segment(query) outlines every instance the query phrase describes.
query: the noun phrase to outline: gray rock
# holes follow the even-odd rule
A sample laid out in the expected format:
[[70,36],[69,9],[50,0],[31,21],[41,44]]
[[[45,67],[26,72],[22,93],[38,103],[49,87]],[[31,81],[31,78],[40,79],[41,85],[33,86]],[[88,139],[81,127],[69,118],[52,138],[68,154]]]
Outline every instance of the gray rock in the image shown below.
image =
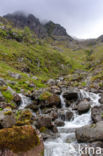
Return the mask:
[[78,104],[78,112],[81,114],[86,112],[89,111],[90,107],[90,102],[86,99],[82,101]]
[[57,127],[61,127],[65,125],[63,121],[59,119],[58,118],[55,122],[55,124]]
[[99,141],[103,141],[103,121],[102,121],[98,122],[98,123],[87,126],[82,127],[77,129],[76,132],[76,137],[79,142],[90,142]]
[[101,98],[99,100],[100,103],[103,104],[103,94],[101,94]]
[[36,127],[40,129],[42,127],[51,128],[52,126],[52,118],[48,115],[41,115],[43,116],[38,116],[36,120]]
[[18,94],[14,94],[13,97],[13,101],[19,106],[21,102],[21,98]]
[[101,121],[103,121],[103,105],[99,106],[96,106],[91,109],[91,115],[92,119],[95,123]]
[[[11,109],[5,109],[2,111],[0,111],[0,128],[9,128],[16,124],[16,120],[14,115]],[[7,115],[6,113],[7,111]]]

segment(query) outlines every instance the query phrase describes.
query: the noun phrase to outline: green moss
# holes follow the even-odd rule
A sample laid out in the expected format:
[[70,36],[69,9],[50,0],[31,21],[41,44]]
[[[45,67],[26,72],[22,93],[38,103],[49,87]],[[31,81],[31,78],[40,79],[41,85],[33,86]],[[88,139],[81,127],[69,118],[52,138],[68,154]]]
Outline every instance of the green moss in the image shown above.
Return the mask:
[[39,145],[40,142],[38,137],[35,131],[31,126],[27,126],[17,127],[16,126],[12,128],[7,128],[0,130],[0,149],[7,149],[11,150],[15,153],[18,153],[25,152],[32,149],[33,148],[38,145]]
[[45,100],[49,98],[51,95],[52,97],[52,93],[45,91],[47,92],[45,92],[41,94],[39,99],[41,100]]
[[13,96],[9,90],[5,91],[2,91],[2,93],[4,97],[8,103],[12,101],[13,100]]
[[12,113],[12,111],[10,110],[8,111],[7,111],[3,114],[7,115],[11,115]]
[[41,133],[45,133],[47,129],[45,128],[47,127],[41,127],[40,130]]

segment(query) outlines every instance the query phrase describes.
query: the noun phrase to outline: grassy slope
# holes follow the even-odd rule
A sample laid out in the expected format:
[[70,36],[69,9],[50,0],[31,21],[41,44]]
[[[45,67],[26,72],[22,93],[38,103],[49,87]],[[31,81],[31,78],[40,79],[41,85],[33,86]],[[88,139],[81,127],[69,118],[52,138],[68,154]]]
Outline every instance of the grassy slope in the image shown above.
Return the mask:
[[[19,91],[21,87],[22,88],[26,90],[32,89],[28,87],[28,84],[33,83],[38,87],[45,87],[44,81],[45,81],[50,78],[55,78],[61,75],[68,74],[76,70],[76,69],[89,70],[91,69],[93,71],[101,65],[101,71],[103,68],[103,58],[103,51],[102,53],[103,46],[98,46],[94,48],[92,47],[93,48],[93,52],[89,57],[87,52],[86,54],[86,50],[82,49],[78,50],[73,50],[72,48],[68,48],[67,44],[69,44],[65,41],[60,42],[56,41],[55,42],[51,39],[43,40],[39,40],[36,36],[32,36],[32,32],[25,32],[25,30],[22,30],[13,28],[12,29],[10,24],[6,24],[7,29],[9,26],[11,29],[10,34],[16,33],[19,37],[23,36],[25,34],[26,37],[22,39],[22,42],[19,42],[14,39],[7,39],[7,36],[8,32],[5,28],[4,30],[0,29],[0,77],[2,77],[8,80],[16,81],[16,85],[13,85],[9,84],[11,87]],[[16,80],[16,79],[9,76],[9,72],[19,73],[22,77],[20,80]],[[25,69],[29,69],[30,70],[29,75],[21,71]],[[33,75],[37,76],[38,80],[31,79]],[[93,64],[94,64],[94,67],[88,67]],[[87,47],[87,49],[91,49],[91,47]],[[62,51],[58,50],[61,49]]]

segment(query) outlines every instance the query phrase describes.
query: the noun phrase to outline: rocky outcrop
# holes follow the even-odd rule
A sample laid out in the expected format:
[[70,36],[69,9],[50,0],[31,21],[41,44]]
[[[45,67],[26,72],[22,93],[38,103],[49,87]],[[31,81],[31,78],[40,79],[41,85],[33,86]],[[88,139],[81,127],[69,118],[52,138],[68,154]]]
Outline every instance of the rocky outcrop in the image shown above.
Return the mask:
[[102,121],[98,122],[98,123],[87,126],[82,127],[76,130],[76,137],[79,142],[90,142],[99,141],[103,141],[103,121]]
[[24,28],[27,26],[34,32],[35,32],[35,35],[36,33],[38,37],[46,37],[47,35],[47,34],[46,30],[40,22],[39,19],[37,19],[34,15],[30,14],[26,16],[24,13],[23,13],[17,12],[19,13],[5,15],[4,18],[5,18],[10,21],[12,22],[15,27]]
[[90,107],[90,102],[86,99],[85,99],[79,103],[77,108],[78,108],[79,115],[80,114],[84,113],[88,111],[89,111]]
[[30,126],[21,126],[23,127],[18,127],[8,128],[1,130],[0,131],[0,155],[5,156],[21,156],[19,155],[26,156],[39,156],[43,155],[44,147],[43,142],[40,135],[38,131],[37,131],[33,128]]
[[92,120],[96,123],[96,122],[103,121],[103,105],[99,106],[96,106],[92,108],[91,113]]

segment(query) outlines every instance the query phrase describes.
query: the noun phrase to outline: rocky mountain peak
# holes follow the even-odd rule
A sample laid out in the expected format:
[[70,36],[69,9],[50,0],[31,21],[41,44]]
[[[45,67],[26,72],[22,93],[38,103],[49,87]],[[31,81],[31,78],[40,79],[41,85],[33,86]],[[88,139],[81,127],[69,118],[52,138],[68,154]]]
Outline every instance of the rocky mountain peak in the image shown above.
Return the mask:
[[50,21],[47,23],[43,25],[39,20],[39,19],[34,16],[33,14],[29,14],[27,15],[21,12],[19,12],[12,14],[8,14],[3,17],[5,18],[9,21],[12,22],[15,27],[24,28],[26,26],[28,26],[31,30],[35,32],[35,35],[36,33],[38,37],[43,38],[49,36],[53,36],[62,37],[60,38],[64,37],[64,39],[67,39],[69,36],[69,39],[72,39],[67,33],[65,28],[63,27],[59,24],[55,24],[54,22]]

